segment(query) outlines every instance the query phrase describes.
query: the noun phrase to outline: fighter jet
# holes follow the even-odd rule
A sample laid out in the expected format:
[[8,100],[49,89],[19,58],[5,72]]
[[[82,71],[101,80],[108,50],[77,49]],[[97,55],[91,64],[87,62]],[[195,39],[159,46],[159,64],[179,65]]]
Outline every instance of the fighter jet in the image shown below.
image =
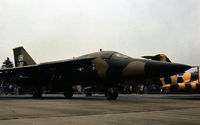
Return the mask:
[[106,98],[114,100],[118,97],[118,87],[121,82],[136,79],[145,79],[158,78],[166,76],[170,76],[182,72],[191,68],[191,66],[182,64],[173,63],[156,61],[140,59],[133,58],[125,55],[118,52],[112,51],[102,51],[89,54],[81,56],[76,58],[59,61],[48,62],[44,63],[37,64],[26,51],[23,47],[18,47],[13,49],[14,53],[15,66],[14,68],[2,69],[0,71],[0,81],[5,82],[12,83],[22,87],[31,89],[33,93],[33,97],[41,97],[43,88],[48,89],[52,91],[59,92],[64,92],[65,98],[71,98],[73,94],[72,86],[77,83],[82,84],[85,86],[97,86],[99,85],[104,87],[105,93]]

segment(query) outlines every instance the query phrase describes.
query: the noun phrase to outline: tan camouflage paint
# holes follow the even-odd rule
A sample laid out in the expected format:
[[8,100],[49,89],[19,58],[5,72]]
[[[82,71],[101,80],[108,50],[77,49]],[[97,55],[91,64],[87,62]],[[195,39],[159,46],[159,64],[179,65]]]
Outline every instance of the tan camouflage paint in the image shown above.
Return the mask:
[[94,63],[96,65],[96,69],[99,77],[101,78],[105,78],[107,74],[107,71],[109,67],[108,63],[101,58],[99,57],[95,59],[91,62]]
[[129,77],[133,75],[145,75],[145,63],[144,62],[134,61],[130,63],[123,69],[122,74],[122,76]]
[[109,65],[106,61],[101,58],[102,52],[97,52],[95,53],[90,54],[87,56],[93,56],[98,57],[96,59],[92,60],[92,63],[95,64],[97,73],[100,78],[105,78],[107,75],[107,71],[109,67]]

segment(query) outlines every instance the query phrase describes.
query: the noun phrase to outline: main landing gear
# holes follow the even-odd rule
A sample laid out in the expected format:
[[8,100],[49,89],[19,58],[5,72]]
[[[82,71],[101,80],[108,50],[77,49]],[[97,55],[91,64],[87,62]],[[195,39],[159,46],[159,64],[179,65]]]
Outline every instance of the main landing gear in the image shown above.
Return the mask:
[[89,87],[84,88],[84,91],[85,95],[89,97],[90,96],[92,96],[92,87],[89,86]]
[[35,98],[41,98],[42,96],[42,88],[36,88],[34,89],[33,90],[32,97]]
[[105,93],[105,97],[109,100],[116,100],[118,96],[118,89],[116,88],[112,88],[108,89]]
[[64,97],[67,99],[71,99],[73,95],[73,89],[71,88],[67,89],[64,91]]

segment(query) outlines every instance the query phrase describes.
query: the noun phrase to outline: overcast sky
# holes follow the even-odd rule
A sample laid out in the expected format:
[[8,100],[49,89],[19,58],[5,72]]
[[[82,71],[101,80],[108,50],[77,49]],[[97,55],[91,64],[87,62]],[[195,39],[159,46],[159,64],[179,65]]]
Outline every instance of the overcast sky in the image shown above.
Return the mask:
[[0,62],[4,61],[6,57],[10,57],[13,60],[12,48],[19,46],[23,46],[37,63],[56,60],[66,59],[97,51],[101,48],[104,50],[112,50],[120,52],[130,56],[139,58],[140,56],[147,55],[154,55],[160,53],[165,53],[173,62],[182,63],[193,65],[200,65],[200,0],[0,0]]

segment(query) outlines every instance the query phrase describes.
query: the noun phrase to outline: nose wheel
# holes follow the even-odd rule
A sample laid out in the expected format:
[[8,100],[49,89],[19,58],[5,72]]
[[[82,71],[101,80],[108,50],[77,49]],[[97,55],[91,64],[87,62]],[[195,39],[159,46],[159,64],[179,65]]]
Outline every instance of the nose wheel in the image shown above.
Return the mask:
[[116,88],[112,88],[108,89],[105,93],[105,97],[109,100],[116,100],[118,96],[118,89]]

